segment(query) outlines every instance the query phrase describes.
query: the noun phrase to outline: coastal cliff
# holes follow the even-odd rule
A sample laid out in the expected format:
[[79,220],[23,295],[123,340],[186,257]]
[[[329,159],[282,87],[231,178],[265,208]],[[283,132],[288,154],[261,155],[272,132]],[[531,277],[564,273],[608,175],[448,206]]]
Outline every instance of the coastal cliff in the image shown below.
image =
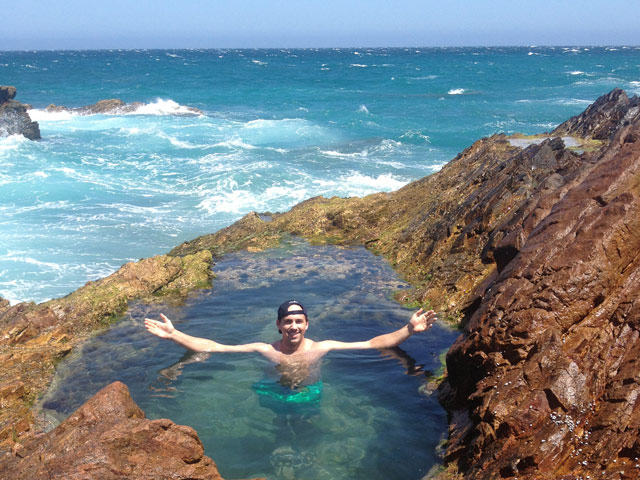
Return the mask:
[[[67,297],[40,305],[22,304],[11,307],[0,301],[0,360],[7,366],[0,379],[3,410],[0,419],[0,441],[19,452],[21,444],[37,429],[30,403],[49,384],[56,360],[66,355],[83,335],[106,324],[126,309],[127,300],[167,290],[185,292],[208,285],[211,259],[242,248],[251,251],[274,247],[289,235],[298,235],[314,243],[362,245],[384,256],[414,287],[396,294],[401,301],[431,306],[465,328],[447,356],[448,377],[440,388],[440,398],[452,416],[445,459],[449,470],[469,479],[518,478],[638,478],[640,411],[640,373],[638,333],[640,262],[640,102],[617,88],[549,134],[532,137],[494,136],[477,141],[436,173],[390,193],[380,193],[361,198],[312,198],[283,213],[253,213],[222,230],[176,247],[169,255],[146,260],[166,265],[166,276],[134,264]],[[181,272],[192,269],[198,274],[184,281]],[[106,292],[115,295],[111,301],[96,300]]]
[[17,92],[16,88],[12,86],[0,86],[0,136],[21,135],[31,140],[36,140],[41,138],[38,122],[32,122],[27,111],[27,106],[15,100]]

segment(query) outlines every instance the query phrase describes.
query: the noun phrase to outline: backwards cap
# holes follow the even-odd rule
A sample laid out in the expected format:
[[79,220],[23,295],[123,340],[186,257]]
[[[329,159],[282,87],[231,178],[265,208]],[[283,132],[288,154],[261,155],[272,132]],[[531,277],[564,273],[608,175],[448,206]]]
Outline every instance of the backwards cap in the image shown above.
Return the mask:
[[[295,300],[289,300],[284,302],[279,306],[278,311],[278,321],[285,317],[289,315],[300,314],[304,314],[308,320],[308,316],[305,307],[299,302]],[[299,307],[299,309],[289,310],[290,305],[294,305]]]

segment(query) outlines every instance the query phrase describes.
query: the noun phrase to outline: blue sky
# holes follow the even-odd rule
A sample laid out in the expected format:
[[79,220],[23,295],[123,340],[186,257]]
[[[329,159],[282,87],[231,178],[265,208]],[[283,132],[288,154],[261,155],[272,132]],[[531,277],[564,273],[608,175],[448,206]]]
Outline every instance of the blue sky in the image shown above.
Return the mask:
[[637,24],[639,4],[636,0],[557,0],[553,1],[489,0],[321,0],[145,0],[24,0],[16,1],[0,0],[6,14],[0,34],[0,50],[108,48],[177,48],[406,46],[565,45],[640,45],[640,29]]

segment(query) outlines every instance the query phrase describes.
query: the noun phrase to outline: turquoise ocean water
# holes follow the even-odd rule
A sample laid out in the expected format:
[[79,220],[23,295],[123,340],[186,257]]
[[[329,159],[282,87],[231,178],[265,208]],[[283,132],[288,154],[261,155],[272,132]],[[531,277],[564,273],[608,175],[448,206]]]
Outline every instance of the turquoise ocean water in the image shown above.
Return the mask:
[[[184,241],[226,226],[249,211],[283,211],[305,198],[317,195],[351,196],[391,190],[435,171],[478,138],[498,132],[531,134],[546,131],[583,109],[600,95],[620,86],[631,94],[640,93],[640,48],[524,48],[232,50],[173,50],[0,52],[0,83],[18,87],[18,100],[32,105],[31,116],[40,122],[43,140],[34,143],[19,137],[0,138],[0,295],[14,302],[55,298],[116,270],[123,263],[163,252]],[[109,97],[145,104],[133,114],[84,116],[46,113],[43,109],[51,103],[73,107],[87,105]],[[187,106],[201,109],[203,116],[181,116]]]

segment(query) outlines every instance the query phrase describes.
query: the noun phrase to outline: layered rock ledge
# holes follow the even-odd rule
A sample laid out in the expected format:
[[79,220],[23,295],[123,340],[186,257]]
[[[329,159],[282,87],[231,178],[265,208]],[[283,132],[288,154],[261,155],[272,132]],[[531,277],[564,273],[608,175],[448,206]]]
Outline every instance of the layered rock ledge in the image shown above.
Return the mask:
[[[464,331],[447,356],[448,377],[440,388],[441,399],[451,415],[446,474],[471,479],[639,478],[640,378],[639,312],[640,258],[640,101],[616,89],[550,133],[522,145],[501,134],[477,141],[438,172],[394,192],[374,194],[363,198],[312,198],[283,213],[252,213],[225,229],[176,247],[169,255],[151,259],[181,271],[192,261],[199,280],[179,281],[181,292],[208,284],[211,258],[239,249],[258,250],[276,246],[289,235],[299,235],[312,242],[362,245],[384,256],[415,287],[398,295],[400,300],[433,306],[464,326]],[[125,309],[127,300],[156,292],[175,281],[145,273],[125,274],[134,264],[112,278],[84,287],[70,296],[41,305],[9,306],[0,302],[0,358],[9,373],[0,372],[0,396],[4,404],[0,419],[0,441],[22,443],[34,429],[30,401],[49,384],[55,361],[81,336]],[[90,287],[98,287],[118,300],[103,302]]]
[[12,86],[0,86],[0,137],[12,135],[22,135],[31,140],[36,140],[41,138],[38,122],[33,122],[27,112],[28,106],[15,100],[17,92],[16,88]]

